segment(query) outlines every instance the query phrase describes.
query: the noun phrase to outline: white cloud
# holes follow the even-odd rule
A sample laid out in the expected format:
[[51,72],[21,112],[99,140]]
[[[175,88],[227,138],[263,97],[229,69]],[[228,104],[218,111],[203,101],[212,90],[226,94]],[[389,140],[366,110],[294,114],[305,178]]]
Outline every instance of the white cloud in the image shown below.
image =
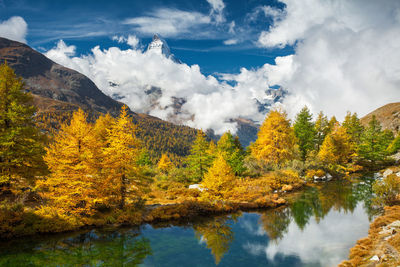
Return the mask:
[[[90,77],[102,91],[108,95],[122,97],[121,101],[127,104],[133,111],[146,112],[161,118],[177,121],[196,128],[206,129],[213,128],[218,135],[229,130],[235,133],[237,124],[230,122],[230,119],[240,117],[262,120],[264,115],[259,113],[254,99],[262,100],[266,87],[267,89],[266,77],[261,78],[251,71],[242,70],[241,79],[237,81],[237,85],[233,87],[224,82],[220,82],[212,75],[206,76],[202,74],[198,65],[189,66],[185,64],[178,64],[160,54],[143,51],[137,48],[122,50],[116,46],[102,51],[98,46],[92,49],[91,54],[78,57],[74,56],[75,46],[66,46],[64,42],[60,41],[57,46],[46,53],[48,57],[65,66],[76,70]],[[181,114],[175,115],[172,107],[173,101],[172,96],[184,98],[188,101],[183,105]],[[147,89],[160,88],[162,95],[155,103],[155,96],[146,94]],[[110,82],[119,85],[111,87]]]
[[292,115],[306,104],[316,113],[322,110],[327,112],[329,116],[336,115],[342,119],[348,109],[363,115],[382,105],[395,101],[400,98],[400,38],[399,1],[367,1],[357,0],[349,1],[345,0],[337,1],[311,0],[304,1],[288,0],[282,0],[287,7],[281,12],[270,10],[265,13],[274,17],[274,25],[267,30],[261,33],[258,40],[260,45],[266,47],[281,47],[295,44],[295,54],[286,59],[286,64],[279,66],[271,67],[267,74],[270,82],[278,84],[289,90],[290,94],[286,99],[284,104]]
[[317,222],[315,218],[311,218],[309,222],[304,229],[300,229],[293,220],[289,225],[287,231],[283,238],[275,242],[269,242],[267,246],[260,244],[249,242],[243,246],[251,255],[260,255],[265,254],[268,259],[273,260],[277,255],[294,256],[299,257],[303,263],[310,265],[335,266],[348,257],[348,252],[358,239],[368,234],[369,223],[368,216],[365,212],[362,204],[359,204],[352,213],[343,211],[331,210],[321,221]]
[[234,45],[238,43],[238,40],[236,39],[227,39],[229,40],[225,40],[223,43],[226,45]]
[[223,1],[221,0],[207,0],[207,1],[211,6],[212,8],[210,12],[211,17],[213,17],[214,18],[216,23],[220,23],[225,22],[226,19],[225,18],[223,12],[225,5]]
[[116,35],[112,37],[112,40],[117,42],[120,43],[126,43],[132,47],[133,48],[137,48],[139,44],[139,39],[134,35],[128,35],[128,37],[122,36],[118,36]]
[[165,37],[171,37],[180,35],[188,33],[195,28],[205,24],[209,24],[211,20],[209,16],[202,14],[198,12],[191,12],[174,9],[166,8],[160,8],[151,13],[146,16],[131,18],[124,21],[125,24],[132,24],[135,30],[143,34],[151,35],[156,33],[160,34]]
[[27,29],[28,28],[27,24],[23,18],[18,16],[14,16],[4,21],[0,21],[0,36],[6,38],[17,41],[21,42],[26,43],[26,39]]

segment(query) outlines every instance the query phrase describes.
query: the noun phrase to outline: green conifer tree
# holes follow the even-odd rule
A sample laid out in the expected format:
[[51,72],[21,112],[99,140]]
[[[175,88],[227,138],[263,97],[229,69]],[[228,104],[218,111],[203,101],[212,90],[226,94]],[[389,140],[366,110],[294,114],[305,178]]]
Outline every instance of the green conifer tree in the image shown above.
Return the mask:
[[244,152],[242,147],[239,141],[237,136],[235,137],[234,138],[230,132],[225,132],[221,137],[217,144],[218,150],[223,156],[230,166],[235,174],[239,175],[243,173],[245,169],[243,162],[244,158]]
[[305,161],[308,153],[310,151],[315,147],[314,144],[316,137],[315,125],[312,121],[312,115],[309,109],[305,106],[297,115],[294,124],[294,132],[296,136],[300,151],[302,160]]
[[201,181],[204,175],[213,162],[214,156],[210,153],[211,149],[210,148],[210,143],[206,140],[206,136],[203,131],[198,131],[197,137],[193,143],[192,148],[191,146],[190,154],[187,158],[187,163],[189,167],[192,172],[193,178],[192,176],[193,181],[197,182]]
[[382,131],[382,128],[380,124],[377,120],[375,116],[373,116],[366,129],[361,136],[360,140],[360,144],[358,150],[359,155],[363,158],[371,161],[374,165],[378,161],[385,160],[388,153],[387,148],[394,138],[392,133],[389,131]]
[[360,143],[360,139],[362,134],[364,130],[364,128],[361,124],[360,120],[357,115],[357,113],[351,114],[349,111],[346,115],[342,125],[350,136],[352,141],[356,146]]

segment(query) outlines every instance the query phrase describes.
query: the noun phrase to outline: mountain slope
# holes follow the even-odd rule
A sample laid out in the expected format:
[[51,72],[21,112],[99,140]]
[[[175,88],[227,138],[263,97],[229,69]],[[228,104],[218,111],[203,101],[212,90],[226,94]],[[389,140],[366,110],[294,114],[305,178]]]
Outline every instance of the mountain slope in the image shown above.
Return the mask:
[[[35,50],[24,44],[6,39],[0,37],[0,65],[5,61],[15,70],[16,74],[22,77],[26,85],[27,90],[31,92],[34,98],[34,103],[38,108],[38,114],[37,116],[42,127],[48,130],[57,129],[61,122],[69,120],[71,112],[80,108],[89,113],[90,118],[96,117],[101,113],[109,113],[115,116],[119,113],[122,103],[114,100],[100,91],[97,87],[90,79],[76,71],[64,67],[54,62]],[[131,112],[134,122],[140,125],[138,136],[150,153],[153,159],[157,159],[162,153],[168,153],[178,162],[189,153],[191,144],[195,137],[197,130],[186,126],[176,125],[148,115]]]
[[395,102],[397,103],[391,103],[383,106],[373,111],[362,118],[361,117],[361,122],[364,126],[368,125],[368,123],[372,118],[373,115],[375,115],[377,120],[381,123],[383,129],[388,129],[392,131],[396,134],[400,129],[400,102]]
[[[123,104],[114,100],[102,93],[90,79],[76,71],[64,67],[52,61],[43,55],[24,44],[3,38],[0,38],[0,63],[6,62],[15,70],[16,74],[24,78],[27,87],[30,92],[35,95],[36,103],[40,103],[41,110],[46,109],[52,102],[51,106],[56,107],[58,102],[53,102],[49,100],[59,101],[73,104],[70,109],[75,109],[76,105],[86,110],[91,110],[103,113],[108,112],[115,115]],[[67,106],[64,104],[64,110]]]

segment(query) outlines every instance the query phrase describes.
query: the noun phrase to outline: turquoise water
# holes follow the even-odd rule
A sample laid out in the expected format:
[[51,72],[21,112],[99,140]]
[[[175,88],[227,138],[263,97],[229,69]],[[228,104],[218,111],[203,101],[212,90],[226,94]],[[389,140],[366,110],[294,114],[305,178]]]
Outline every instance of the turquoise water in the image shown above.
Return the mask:
[[359,238],[367,235],[370,220],[378,213],[371,206],[371,180],[365,178],[362,182],[354,184],[338,181],[321,184],[316,187],[309,187],[297,195],[288,207],[256,212],[233,214],[208,218],[199,218],[193,221],[158,225],[145,225],[141,227],[108,230],[102,229],[58,235],[33,237],[0,243],[0,266],[178,266],[335,266],[347,257],[349,250]]

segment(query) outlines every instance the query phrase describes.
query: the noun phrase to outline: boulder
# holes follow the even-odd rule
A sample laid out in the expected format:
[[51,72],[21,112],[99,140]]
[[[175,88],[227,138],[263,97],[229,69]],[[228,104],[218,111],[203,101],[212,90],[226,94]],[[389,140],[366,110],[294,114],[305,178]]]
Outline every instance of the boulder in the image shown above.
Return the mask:
[[389,169],[388,169],[384,171],[383,176],[385,178],[390,175],[393,174],[393,170]]

